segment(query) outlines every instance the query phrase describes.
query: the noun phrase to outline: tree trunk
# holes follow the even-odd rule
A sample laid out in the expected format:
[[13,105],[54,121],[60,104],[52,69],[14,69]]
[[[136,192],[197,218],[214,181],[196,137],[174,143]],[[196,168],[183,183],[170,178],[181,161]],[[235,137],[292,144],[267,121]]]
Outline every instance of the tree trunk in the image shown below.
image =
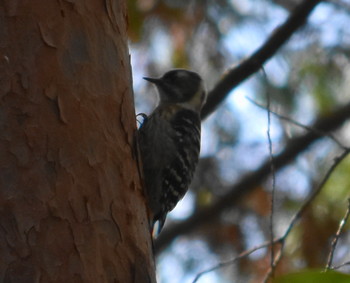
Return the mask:
[[126,16],[125,1],[99,0],[62,0],[58,1],[38,0],[1,0],[0,5],[0,282],[155,282],[154,267],[144,199],[141,188],[134,152],[135,121],[126,30]]

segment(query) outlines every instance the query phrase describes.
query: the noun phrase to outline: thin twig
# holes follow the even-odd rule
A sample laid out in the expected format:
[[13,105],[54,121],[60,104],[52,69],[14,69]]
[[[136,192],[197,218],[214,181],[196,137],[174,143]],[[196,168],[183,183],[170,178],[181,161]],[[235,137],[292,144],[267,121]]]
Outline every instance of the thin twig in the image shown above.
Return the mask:
[[[267,95],[267,132],[268,144],[269,152],[270,164],[270,168],[272,176],[272,187],[271,196],[270,211],[271,209],[270,216],[270,222],[269,226],[270,234],[270,240],[272,244],[274,237],[274,207],[275,197],[276,183],[276,179],[274,165],[273,149],[271,137],[271,120],[270,101],[270,97],[268,93]],[[274,258],[275,258],[273,245],[271,245],[271,257],[270,264],[272,276],[273,276],[274,270]]]
[[236,257],[228,261],[224,262],[222,262],[212,267],[197,274],[195,278],[192,282],[192,283],[196,283],[200,278],[202,276],[207,273],[214,271],[223,267],[231,265],[237,261],[259,250],[267,247],[271,245],[271,243],[274,244],[278,244],[276,243],[282,244],[282,238],[277,238],[279,239],[275,239],[272,243],[270,240],[263,243],[252,248],[242,252]]
[[341,234],[348,219],[350,214],[350,197],[348,200],[348,205],[347,210],[344,216],[339,225],[338,229],[334,238],[332,241],[331,248],[328,258],[327,264],[326,266],[326,270],[332,269],[332,263],[334,254],[336,247],[337,244]]
[[350,265],[350,261],[343,263],[337,266],[334,266],[332,269],[334,270],[339,269],[345,266]]
[[273,56],[283,44],[285,44],[298,29],[304,25],[307,19],[313,10],[322,0],[303,0],[289,16],[286,21],[273,31],[270,36],[259,49],[256,50],[252,55],[237,66],[226,72],[223,77],[209,93],[207,102],[204,106],[201,113],[202,119],[204,119],[215,110],[215,109],[228,95],[232,90],[256,72],[262,68],[263,64]]
[[[350,152],[350,148],[345,149],[342,154],[334,159],[334,162],[322,180],[319,185],[304,203],[295,215],[293,216],[291,221],[285,233],[281,238],[284,244],[285,240],[298,220],[299,220],[304,211],[308,208],[310,204],[316,197],[320,192],[331,175],[335,169],[340,163]],[[283,250],[282,249],[280,250],[281,254],[279,257],[277,256],[274,262],[274,266],[276,266],[280,260],[282,255]],[[265,282],[269,279],[272,274],[270,270],[269,270],[267,274],[264,282]]]
[[[279,118],[285,120],[305,129],[308,130],[312,131],[321,135],[329,137],[332,140],[339,146],[345,150],[345,157],[349,151],[347,150],[345,146],[338,141],[333,135],[325,133],[323,133],[311,127],[306,126],[290,118],[285,116],[283,116],[275,112],[271,111],[270,107],[266,107],[266,108],[248,97],[246,98],[255,105],[259,107],[267,110],[268,112],[273,114]],[[331,268],[331,266],[335,249],[341,233],[345,225],[350,213],[350,198],[347,211],[344,217],[341,222],[335,237],[332,242],[332,247],[329,255],[327,264],[326,268],[327,270]],[[277,264],[280,259],[279,257],[271,266],[271,267],[264,282],[268,282],[267,281],[271,276],[273,276],[274,268]],[[340,162],[342,159],[338,161]],[[337,166],[337,164],[334,165]],[[324,181],[323,184],[325,183]],[[317,195],[316,193],[315,196]]]
[[282,246],[279,250],[274,259],[273,262],[268,271],[263,282],[266,283],[267,283],[270,278],[273,277],[274,271],[281,258],[283,253],[282,254],[284,244],[284,240]]
[[[322,180],[319,185],[311,194],[292,218],[289,225],[284,234],[280,237],[271,242],[271,240],[264,243],[253,248],[243,252],[235,258],[229,261],[221,263],[213,267],[199,273],[198,273],[193,282],[194,283],[198,281],[201,276],[205,274],[215,270],[234,263],[238,260],[244,257],[249,255],[254,252],[265,247],[271,246],[272,250],[274,244],[278,243],[282,244],[278,252],[274,258],[273,263],[266,275],[264,282],[267,282],[271,276],[274,268],[275,268],[281,259],[283,254],[283,248],[286,240],[296,223],[300,218],[303,213],[310,204],[316,197],[320,192],[323,187],[335,169],[340,163],[350,152],[350,148],[347,148],[343,153],[334,159],[334,162]],[[350,261],[340,266],[336,267],[333,269],[339,268],[345,265],[350,264]]]
[[266,108],[264,105],[260,104],[249,97],[245,98],[250,101],[253,104],[258,107],[266,110],[273,114],[275,116],[282,120],[286,121],[295,125],[308,131],[310,131],[321,136],[324,136],[329,138],[333,141],[341,148],[345,150],[347,147],[344,145],[335,137],[330,133],[325,132],[309,126],[303,124],[287,116],[285,116]]
[[[229,208],[231,209],[245,196],[251,192],[268,177],[271,172],[270,164],[270,160],[266,160],[257,170],[242,176],[240,180],[230,189],[230,191],[221,197],[211,205],[197,211],[189,218],[184,221],[174,224],[162,232],[155,242],[155,253],[159,254],[175,237],[190,233],[200,226],[209,223],[221,215],[222,212]],[[313,143],[321,137],[312,131],[309,131],[301,136],[295,137],[290,139],[282,152],[274,156],[274,163],[275,171],[290,163],[298,155],[304,151]],[[326,117],[319,117],[312,126],[312,128],[318,129],[322,132],[330,132],[335,130],[342,126],[345,121],[350,117],[350,103],[337,109]]]
[[291,229],[292,229],[297,221],[306,209],[310,204],[316,197],[320,192],[324,185],[328,180],[331,175],[335,169],[345,157],[349,154],[350,150],[350,148],[345,149],[342,154],[334,159],[334,162],[322,180],[317,188],[313,191],[309,197],[304,203],[299,210],[293,217],[289,226],[285,234],[289,234]]

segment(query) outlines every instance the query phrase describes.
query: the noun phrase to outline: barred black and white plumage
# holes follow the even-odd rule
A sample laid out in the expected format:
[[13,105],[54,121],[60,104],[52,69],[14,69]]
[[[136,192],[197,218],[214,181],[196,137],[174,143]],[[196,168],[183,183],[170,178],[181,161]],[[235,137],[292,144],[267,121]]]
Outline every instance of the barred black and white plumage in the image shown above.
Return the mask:
[[172,210],[187,191],[192,179],[198,161],[200,149],[200,112],[206,97],[202,80],[198,74],[186,70],[178,69],[167,72],[163,77],[158,79],[150,78],[144,78],[157,86],[160,98],[160,103],[153,112],[144,122],[139,130],[139,145],[142,159],[146,193],[149,209],[151,213],[151,223],[152,229],[155,222],[159,220],[159,232],[163,226],[168,212]]

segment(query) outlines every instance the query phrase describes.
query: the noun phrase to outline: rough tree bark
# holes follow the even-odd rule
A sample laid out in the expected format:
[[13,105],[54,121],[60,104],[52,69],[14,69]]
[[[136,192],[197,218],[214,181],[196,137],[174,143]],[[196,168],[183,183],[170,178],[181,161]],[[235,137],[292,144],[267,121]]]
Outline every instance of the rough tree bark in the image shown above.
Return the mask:
[[2,0],[0,4],[0,282],[155,282],[154,268],[144,200],[133,150],[133,139],[135,124],[128,50],[127,46],[125,1],[97,0],[59,0],[55,1],[39,0]]

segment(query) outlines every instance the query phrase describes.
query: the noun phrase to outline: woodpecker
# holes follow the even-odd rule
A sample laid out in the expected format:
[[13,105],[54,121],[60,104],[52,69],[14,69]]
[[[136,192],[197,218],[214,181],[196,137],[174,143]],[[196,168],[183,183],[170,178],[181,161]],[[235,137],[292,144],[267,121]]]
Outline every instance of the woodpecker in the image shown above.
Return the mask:
[[206,100],[206,94],[202,79],[197,73],[183,69],[175,69],[169,71],[159,78],[144,77],[144,79],[154,84],[158,90],[159,96],[159,104],[149,116],[144,121],[138,131],[138,139],[143,168],[146,197],[150,213],[150,223],[152,232],[155,224],[159,220],[158,229],[158,235],[164,224],[167,215],[185,195],[192,180],[199,156],[200,150],[200,139],[201,131],[200,112]]

